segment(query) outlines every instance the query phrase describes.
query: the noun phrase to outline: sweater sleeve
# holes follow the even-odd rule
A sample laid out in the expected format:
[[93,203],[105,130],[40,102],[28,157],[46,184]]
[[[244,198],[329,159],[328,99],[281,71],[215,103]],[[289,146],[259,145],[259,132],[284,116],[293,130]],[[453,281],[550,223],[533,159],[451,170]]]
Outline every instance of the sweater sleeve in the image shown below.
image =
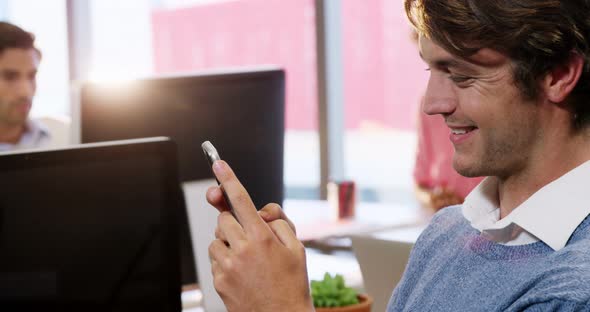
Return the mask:
[[590,301],[583,302],[579,302],[557,299],[554,299],[544,302],[535,303],[522,310],[524,312],[590,312]]

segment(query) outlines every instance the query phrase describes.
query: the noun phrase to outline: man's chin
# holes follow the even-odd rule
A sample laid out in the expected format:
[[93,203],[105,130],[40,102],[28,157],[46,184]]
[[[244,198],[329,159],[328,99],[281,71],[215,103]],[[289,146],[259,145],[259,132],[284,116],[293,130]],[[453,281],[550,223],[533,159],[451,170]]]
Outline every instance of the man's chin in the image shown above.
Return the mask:
[[480,167],[476,161],[468,161],[465,159],[457,159],[456,154],[453,160],[453,168],[462,176],[470,178],[483,176],[482,171]]

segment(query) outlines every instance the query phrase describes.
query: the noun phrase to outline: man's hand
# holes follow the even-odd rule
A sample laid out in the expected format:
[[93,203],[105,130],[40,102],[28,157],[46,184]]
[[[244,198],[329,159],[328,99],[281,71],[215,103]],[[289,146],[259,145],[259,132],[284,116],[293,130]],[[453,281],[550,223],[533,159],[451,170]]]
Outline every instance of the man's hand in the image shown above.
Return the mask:
[[213,166],[214,172],[224,188],[234,208],[236,219],[228,211],[219,188],[210,188],[207,194],[207,200],[221,212],[218,219],[217,238],[210,244],[209,249],[215,288],[224,302],[228,311],[314,311],[309,291],[304,248],[300,241],[296,238],[293,225],[286,217],[278,205],[274,204],[268,205],[258,214],[248,194],[227,164],[222,161],[216,161]]
[[[271,203],[266,205],[261,209],[258,212],[259,215],[265,222],[270,223],[276,220],[282,220],[286,221],[295,234],[296,233],[296,229],[294,225],[284,212],[284,210],[277,203]],[[209,188],[206,195],[208,202],[219,210],[220,212],[229,211],[229,207],[225,201],[220,187],[215,186]],[[216,232],[216,237],[225,240],[221,233],[217,227]]]

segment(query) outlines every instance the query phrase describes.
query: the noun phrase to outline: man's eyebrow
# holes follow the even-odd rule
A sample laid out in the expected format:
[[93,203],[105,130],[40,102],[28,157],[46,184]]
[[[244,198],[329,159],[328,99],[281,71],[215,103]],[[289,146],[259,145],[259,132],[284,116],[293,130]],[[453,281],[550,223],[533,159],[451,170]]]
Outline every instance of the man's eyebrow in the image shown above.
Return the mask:
[[3,75],[12,74],[18,74],[18,70],[8,69],[4,68],[6,69],[0,69],[0,73],[5,74]]
[[456,58],[447,57],[439,58],[432,61],[431,62],[427,62],[424,58],[421,52],[419,54],[422,59],[426,62],[433,65],[434,67],[443,69],[448,68],[458,69],[467,71],[472,72],[476,71],[474,67],[476,65],[472,65],[467,62],[455,59]]

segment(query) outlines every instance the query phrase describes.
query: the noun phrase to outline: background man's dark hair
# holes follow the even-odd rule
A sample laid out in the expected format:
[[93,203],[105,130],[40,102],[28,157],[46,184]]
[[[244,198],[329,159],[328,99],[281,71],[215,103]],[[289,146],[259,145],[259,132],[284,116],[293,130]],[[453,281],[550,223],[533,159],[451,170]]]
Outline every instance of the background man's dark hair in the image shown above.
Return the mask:
[[35,38],[33,34],[26,31],[15,25],[5,22],[0,22],[0,54],[2,54],[7,48],[33,49],[41,56],[40,52],[35,46]]
[[527,98],[533,99],[538,95],[541,78],[550,70],[568,60],[574,52],[584,57],[585,65],[579,81],[567,100],[573,116],[572,126],[577,130],[590,125],[590,0],[469,0],[405,0],[405,9],[410,20],[420,34],[429,38],[451,53],[466,59],[482,48],[491,48],[507,55],[513,60],[514,69],[513,74],[515,82]]

